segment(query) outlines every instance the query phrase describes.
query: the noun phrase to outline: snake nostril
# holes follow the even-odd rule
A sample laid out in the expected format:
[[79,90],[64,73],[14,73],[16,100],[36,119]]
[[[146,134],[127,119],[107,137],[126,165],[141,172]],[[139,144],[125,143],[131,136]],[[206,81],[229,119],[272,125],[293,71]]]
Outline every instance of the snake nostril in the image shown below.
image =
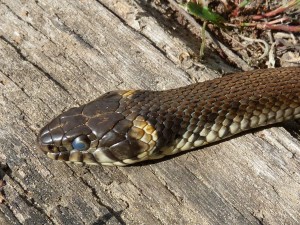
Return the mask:
[[38,135],[37,142],[37,148],[45,154],[47,154],[49,152],[54,152],[55,148],[54,150],[54,146],[43,143],[42,138],[39,136]]

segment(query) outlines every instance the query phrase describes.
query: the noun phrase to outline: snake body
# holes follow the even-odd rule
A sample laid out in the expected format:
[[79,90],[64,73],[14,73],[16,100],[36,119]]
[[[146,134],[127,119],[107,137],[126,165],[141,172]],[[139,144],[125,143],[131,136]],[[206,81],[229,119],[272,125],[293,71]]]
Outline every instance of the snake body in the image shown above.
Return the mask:
[[136,90],[108,92],[90,103],[79,107],[70,109],[54,119],[39,132],[38,141],[40,149],[52,159],[77,163],[91,164],[114,165],[122,166],[150,159],[156,159],[183,151],[197,148],[204,145],[218,141],[247,130],[292,119],[300,118],[300,67],[284,68],[268,69],[237,73],[180,88],[163,91]]

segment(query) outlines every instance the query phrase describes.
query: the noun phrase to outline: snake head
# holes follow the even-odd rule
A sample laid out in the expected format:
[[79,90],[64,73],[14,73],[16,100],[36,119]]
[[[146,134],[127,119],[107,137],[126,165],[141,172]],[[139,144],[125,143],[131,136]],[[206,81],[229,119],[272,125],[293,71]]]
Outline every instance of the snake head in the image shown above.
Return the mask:
[[89,118],[83,114],[84,108],[83,106],[77,108],[73,108],[63,113],[54,119],[44,127],[41,130],[38,136],[37,140],[39,148],[49,157],[57,160],[68,161],[81,162],[85,156],[90,154],[85,154],[84,152],[89,149],[93,146],[93,140],[96,139],[91,130],[86,124]]
[[[85,105],[76,108],[72,108],[61,114],[40,130],[37,141],[39,147],[49,158],[69,162],[85,164],[120,165],[120,166],[129,164],[144,160],[147,156],[150,146],[141,140],[145,132],[140,127],[146,127],[147,123],[144,121],[136,121],[140,116],[133,111],[129,116],[126,108],[119,108],[123,101],[127,99],[129,91],[113,91],[105,94],[99,98]],[[133,126],[137,123],[139,127]],[[152,142],[152,147],[155,145]],[[146,128],[149,130],[149,126]]]

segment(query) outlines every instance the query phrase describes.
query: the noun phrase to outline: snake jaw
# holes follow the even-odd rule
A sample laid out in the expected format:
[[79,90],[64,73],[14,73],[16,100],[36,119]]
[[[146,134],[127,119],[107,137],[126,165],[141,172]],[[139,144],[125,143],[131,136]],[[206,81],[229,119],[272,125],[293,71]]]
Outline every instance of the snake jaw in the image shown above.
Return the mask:
[[102,153],[100,153],[102,149],[99,149],[92,153],[90,152],[83,152],[75,150],[73,150],[69,152],[48,152],[46,153],[47,157],[53,160],[64,161],[68,163],[82,164],[93,165],[115,166],[123,166],[145,160],[141,159],[137,160],[137,159],[131,161],[125,160],[124,161],[126,162],[120,161],[115,160],[117,161],[112,160],[106,156]]

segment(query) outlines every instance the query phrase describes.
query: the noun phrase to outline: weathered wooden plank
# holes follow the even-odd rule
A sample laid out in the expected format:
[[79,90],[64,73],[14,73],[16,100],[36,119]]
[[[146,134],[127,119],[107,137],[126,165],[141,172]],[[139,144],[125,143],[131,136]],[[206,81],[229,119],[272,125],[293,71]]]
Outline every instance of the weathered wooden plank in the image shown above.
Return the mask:
[[[91,100],[108,90],[133,88],[164,89],[176,87],[190,83],[193,79],[202,80],[218,76],[209,70],[202,70],[188,57],[181,64],[180,53],[197,51],[196,41],[189,37],[190,41],[186,44],[186,38],[172,35],[172,21],[163,22],[155,8],[139,2],[125,1],[83,1],[79,2],[70,0],[52,1],[17,1],[1,0],[0,11],[0,152],[1,165],[7,164],[5,180],[8,184],[3,188],[7,203],[0,205],[0,222],[12,224],[188,224],[300,224],[300,143],[283,128],[269,128],[196,151],[174,157],[168,160],[146,165],[121,168],[109,167],[84,167],[51,161],[41,154],[33,147],[39,128],[50,119],[65,109]],[[188,32],[174,24],[178,33]],[[216,58],[213,54],[210,60]]]

